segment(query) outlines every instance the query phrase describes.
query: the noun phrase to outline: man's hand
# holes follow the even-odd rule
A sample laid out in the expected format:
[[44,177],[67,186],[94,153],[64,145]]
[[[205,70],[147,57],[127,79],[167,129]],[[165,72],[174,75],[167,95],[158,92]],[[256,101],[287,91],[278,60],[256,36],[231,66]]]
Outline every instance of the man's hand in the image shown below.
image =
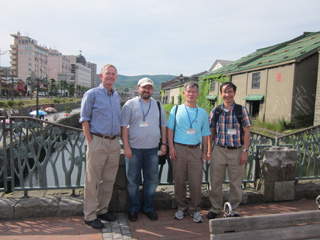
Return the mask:
[[239,161],[239,164],[242,165],[246,163],[248,159],[248,152],[242,152],[242,154]]
[[170,147],[169,152],[169,154],[172,160],[176,160],[177,156],[177,155],[176,151],[174,147]]
[[124,151],[125,158],[126,157],[131,159],[132,157],[132,152],[131,148],[125,148]]
[[167,152],[167,146],[165,145],[161,145],[161,149],[160,147],[161,152],[161,156],[165,155]]

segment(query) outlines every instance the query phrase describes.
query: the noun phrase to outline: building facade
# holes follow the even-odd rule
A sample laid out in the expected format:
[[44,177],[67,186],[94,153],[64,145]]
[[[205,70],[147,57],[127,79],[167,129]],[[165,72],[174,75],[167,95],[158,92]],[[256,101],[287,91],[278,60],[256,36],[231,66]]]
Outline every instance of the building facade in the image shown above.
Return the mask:
[[16,34],[10,34],[14,39],[14,44],[10,46],[11,48],[10,54],[11,62],[10,60],[11,66],[12,75],[21,79],[24,81],[31,75],[31,72],[33,72],[37,78],[45,78],[47,74],[47,63],[48,49],[44,46],[38,45],[37,41],[27,36],[21,36],[20,31]]

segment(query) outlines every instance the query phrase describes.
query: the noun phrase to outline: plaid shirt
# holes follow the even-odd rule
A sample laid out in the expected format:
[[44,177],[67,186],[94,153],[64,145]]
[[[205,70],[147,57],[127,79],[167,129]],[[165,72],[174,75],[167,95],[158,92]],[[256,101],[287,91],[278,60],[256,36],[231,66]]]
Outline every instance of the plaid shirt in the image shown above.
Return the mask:
[[[223,109],[216,124],[215,139],[214,141],[216,145],[223,146],[236,147],[240,147],[241,145],[240,134],[240,125],[238,122],[235,112],[235,102],[228,112]],[[243,128],[247,127],[252,125],[252,123],[247,110],[244,106],[242,106]],[[213,119],[215,110],[215,108],[214,107],[209,116],[210,128],[215,128]],[[236,134],[232,135],[233,134],[227,134],[228,130],[229,129],[234,129],[236,130]]]

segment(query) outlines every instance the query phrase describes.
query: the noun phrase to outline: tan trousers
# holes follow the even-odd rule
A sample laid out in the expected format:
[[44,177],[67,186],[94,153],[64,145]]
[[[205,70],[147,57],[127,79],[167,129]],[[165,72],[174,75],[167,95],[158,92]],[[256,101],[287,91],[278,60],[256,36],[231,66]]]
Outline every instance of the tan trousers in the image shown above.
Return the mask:
[[87,152],[86,173],[85,177],[84,198],[84,219],[87,221],[91,221],[97,218],[97,215],[103,214],[107,212],[108,208],[112,195],[113,191],[113,187],[117,173],[118,168],[119,164],[120,150],[120,144],[118,138],[113,140],[105,139],[93,135],[93,138],[88,147]]
[[224,148],[215,145],[212,154],[210,166],[210,186],[209,197],[211,204],[210,211],[218,214],[221,212],[223,205],[222,184],[225,176],[226,168],[228,168],[229,185],[230,189],[228,200],[232,207],[233,214],[239,214],[239,210],[238,208],[241,202],[242,194],[241,186],[243,178],[245,165],[240,165],[239,162],[242,152],[242,148],[231,150]]
[[[174,183],[175,195],[175,199],[178,206],[178,210],[183,211],[189,209],[189,212],[192,213],[200,210],[201,198],[201,194],[202,176],[203,172],[202,167],[202,151],[200,147],[194,148],[189,148],[176,144],[174,146],[176,150],[177,154],[177,160],[172,160]],[[186,182],[188,182],[190,190],[191,203],[190,206],[187,200],[186,193]]]

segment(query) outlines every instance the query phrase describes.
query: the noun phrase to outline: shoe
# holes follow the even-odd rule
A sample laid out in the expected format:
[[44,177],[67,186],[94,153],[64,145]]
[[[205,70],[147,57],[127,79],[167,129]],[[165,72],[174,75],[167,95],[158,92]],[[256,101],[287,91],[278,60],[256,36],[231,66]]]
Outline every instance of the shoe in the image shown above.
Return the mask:
[[109,212],[107,212],[101,215],[97,215],[98,218],[103,220],[110,221],[115,221],[117,218],[116,214]]
[[157,220],[158,218],[157,214],[153,211],[149,211],[151,212],[144,212],[144,214],[146,214],[149,219],[152,220]]
[[174,219],[181,220],[182,220],[187,213],[187,211],[182,211],[180,210],[176,212],[174,216],[176,218]]
[[209,212],[207,215],[207,216],[208,219],[212,219],[217,218],[215,217],[219,214],[213,212]]
[[128,219],[132,222],[138,221],[136,220],[138,219],[137,212],[131,211],[133,212],[128,212]]
[[196,213],[192,213],[191,216],[192,217],[194,222],[198,223],[202,223],[203,221],[203,219],[200,213],[201,212],[194,212]]
[[95,218],[97,219],[90,221],[86,221],[85,219],[85,223],[91,227],[95,229],[103,229],[104,227],[104,225],[99,219]]
[[240,215],[238,214],[234,214],[233,217],[240,217]]

